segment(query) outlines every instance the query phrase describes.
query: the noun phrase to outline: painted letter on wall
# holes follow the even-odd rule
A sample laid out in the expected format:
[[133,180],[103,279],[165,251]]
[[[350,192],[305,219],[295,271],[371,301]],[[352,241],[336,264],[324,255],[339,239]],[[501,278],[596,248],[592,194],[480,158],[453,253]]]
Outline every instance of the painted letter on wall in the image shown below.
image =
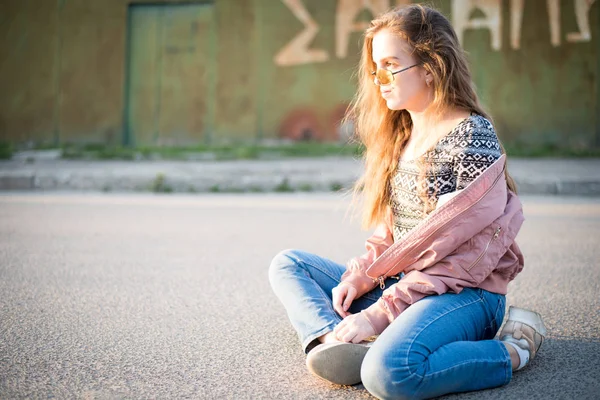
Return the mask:
[[364,8],[368,9],[374,17],[388,10],[389,4],[389,0],[338,0],[336,15],[336,54],[338,58],[344,58],[347,56],[349,35],[353,32],[363,32],[368,26],[368,22],[354,22],[356,18]]
[[514,49],[520,49],[520,42],[522,25],[524,4],[524,0],[510,0],[510,19],[511,23],[510,30],[510,37],[511,47]]
[[[491,50],[500,51],[502,47],[502,33],[503,27],[502,8],[503,0],[451,0],[451,14],[452,24],[460,41],[464,46],[464,32],[470,29],[486,29],[490,30]],[[309,63],[325,62],[330,59],[328,52],[321,49],[310,49],[309,46],[319,31],[319,27],[308,12],[301,0],[281,0],[303,24],[305,28],[279,51],[273,59],[278,66],[290,66]],[[365,8],[375,16],[386,11],[392,5],[410,4],[412,0],[337,0],[335,19],[335,50],[337,58],[346,58],[348,54],[349,39],[352,33],[365,31],[369,23],[355,20]],[[572,43],[591,41],[590,19],[589,15],[592,6],[597,0],[571,0],[579,31],[566,34],[566,41]],[[525,0],[509,0],[510,48],[520,50]],[[561,0],[546,0],[551,45],[556,47],[561,45]],[[482,12],[484,16],[472,17],[475,10]]]
[[305,28],[276,54],[274,58],[275,65],[286,66],[310,63],[324,62],[329,59],[329,55],[325,50],[317,49],[309,49],[310,44],[318,32],[319,27],[310,15],[304,6],[301,0],[282,0],[288,7],[296,17],[299,20],[304,24]]
[[549,20],[551,40],[551,44],[555,47],[560,46],[561,42],[560,35],[560,7],[559,0],[547,0],[547,4]]
[[[463,43],[464,31],[468,29],[478,29],[485,28],[490,30],[491,36],[491,48],[497,51],[501,49],[502,43],[502,29],[501,6],[501,0],[452,0],[452,23],[458,36],[460,42]],[[486,18],[470,18],[471,14],[475,9],[479,9],[485,14]]]
[[574,32],[567,34],[567,42],[576,42],[591,41],[591,37],[589,21],[589,11],[591,7],[595,0],[575,0],[575,12],[578,28],[579,26],[579,32]]

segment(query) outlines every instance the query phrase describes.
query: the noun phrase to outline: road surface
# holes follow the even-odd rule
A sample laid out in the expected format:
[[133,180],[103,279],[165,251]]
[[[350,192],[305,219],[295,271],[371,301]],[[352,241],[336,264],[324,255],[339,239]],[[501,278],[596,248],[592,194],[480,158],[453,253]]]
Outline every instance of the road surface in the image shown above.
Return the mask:
[[[73,398],[96,399],[133,398],[279,399],[355,399],[372,398],[362,387],[336,387],[313,377],[305,369],[304,356],[283,310],[268,285],[267,270],[271,257],[284,248],[302,248],[342,262],[362,252],[366,233],[346,213],[348,199],[336,194],[177,195],[23,194],[0,194],[0,398]],[[600,198],[523,197],[526,221],[517,239],[526,257],[526,268],[511,285],[508,303],[540,311],[549,330],[546,342],[531,366],[515,375],[512,382],[502,388],[444,397],[448,399],[598,399],[600,388]]]

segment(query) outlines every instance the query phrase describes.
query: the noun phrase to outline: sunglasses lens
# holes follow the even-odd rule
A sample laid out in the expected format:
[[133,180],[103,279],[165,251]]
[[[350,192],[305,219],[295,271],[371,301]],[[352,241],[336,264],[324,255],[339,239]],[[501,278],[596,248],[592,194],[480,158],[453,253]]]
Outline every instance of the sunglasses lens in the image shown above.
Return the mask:
[[377,79],[380,85],[387,85],[391,83],[393,79],[393,76],[391,72],[387,70],[383,69],[378,69],[376,75]]

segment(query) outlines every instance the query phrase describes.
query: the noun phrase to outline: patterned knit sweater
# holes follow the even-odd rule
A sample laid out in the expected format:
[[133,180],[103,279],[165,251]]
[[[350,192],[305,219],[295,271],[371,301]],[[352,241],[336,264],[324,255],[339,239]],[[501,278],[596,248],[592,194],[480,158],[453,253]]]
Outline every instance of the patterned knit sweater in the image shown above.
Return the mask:
[[[391,207],[394,217],[394,239],[396,242],[428,215],[436,207],[439,196],[463,189],[501,156],[501,151],[498,139],[492,125],[486,118],[474,114],[462,121],[450,132],[438,141],[434,148],[426,153],[419,161],[400,161],[390,186],[391,190]],[[426,196],[428,203],[427,208],[424,199]]]

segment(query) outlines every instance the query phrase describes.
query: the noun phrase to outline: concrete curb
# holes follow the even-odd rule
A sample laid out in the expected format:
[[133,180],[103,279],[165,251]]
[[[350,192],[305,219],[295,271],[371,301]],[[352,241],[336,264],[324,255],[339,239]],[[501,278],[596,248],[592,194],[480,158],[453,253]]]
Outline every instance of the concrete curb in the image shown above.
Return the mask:
[[[326,157],[328,158],[208,162],[172,161],[81,161],[40,159],[33,162],[20,159],[0,162],[0,191],[73,191],[96,192],[163,192],[186,193],[221,192],[271,192],[304,191],[327,192],[350,188],[363,171],[361,162],[349,157]],[[516,181],[521,194],[600,196],[600,159],[562,160],[540,159],[510,159],[509,170]]]

